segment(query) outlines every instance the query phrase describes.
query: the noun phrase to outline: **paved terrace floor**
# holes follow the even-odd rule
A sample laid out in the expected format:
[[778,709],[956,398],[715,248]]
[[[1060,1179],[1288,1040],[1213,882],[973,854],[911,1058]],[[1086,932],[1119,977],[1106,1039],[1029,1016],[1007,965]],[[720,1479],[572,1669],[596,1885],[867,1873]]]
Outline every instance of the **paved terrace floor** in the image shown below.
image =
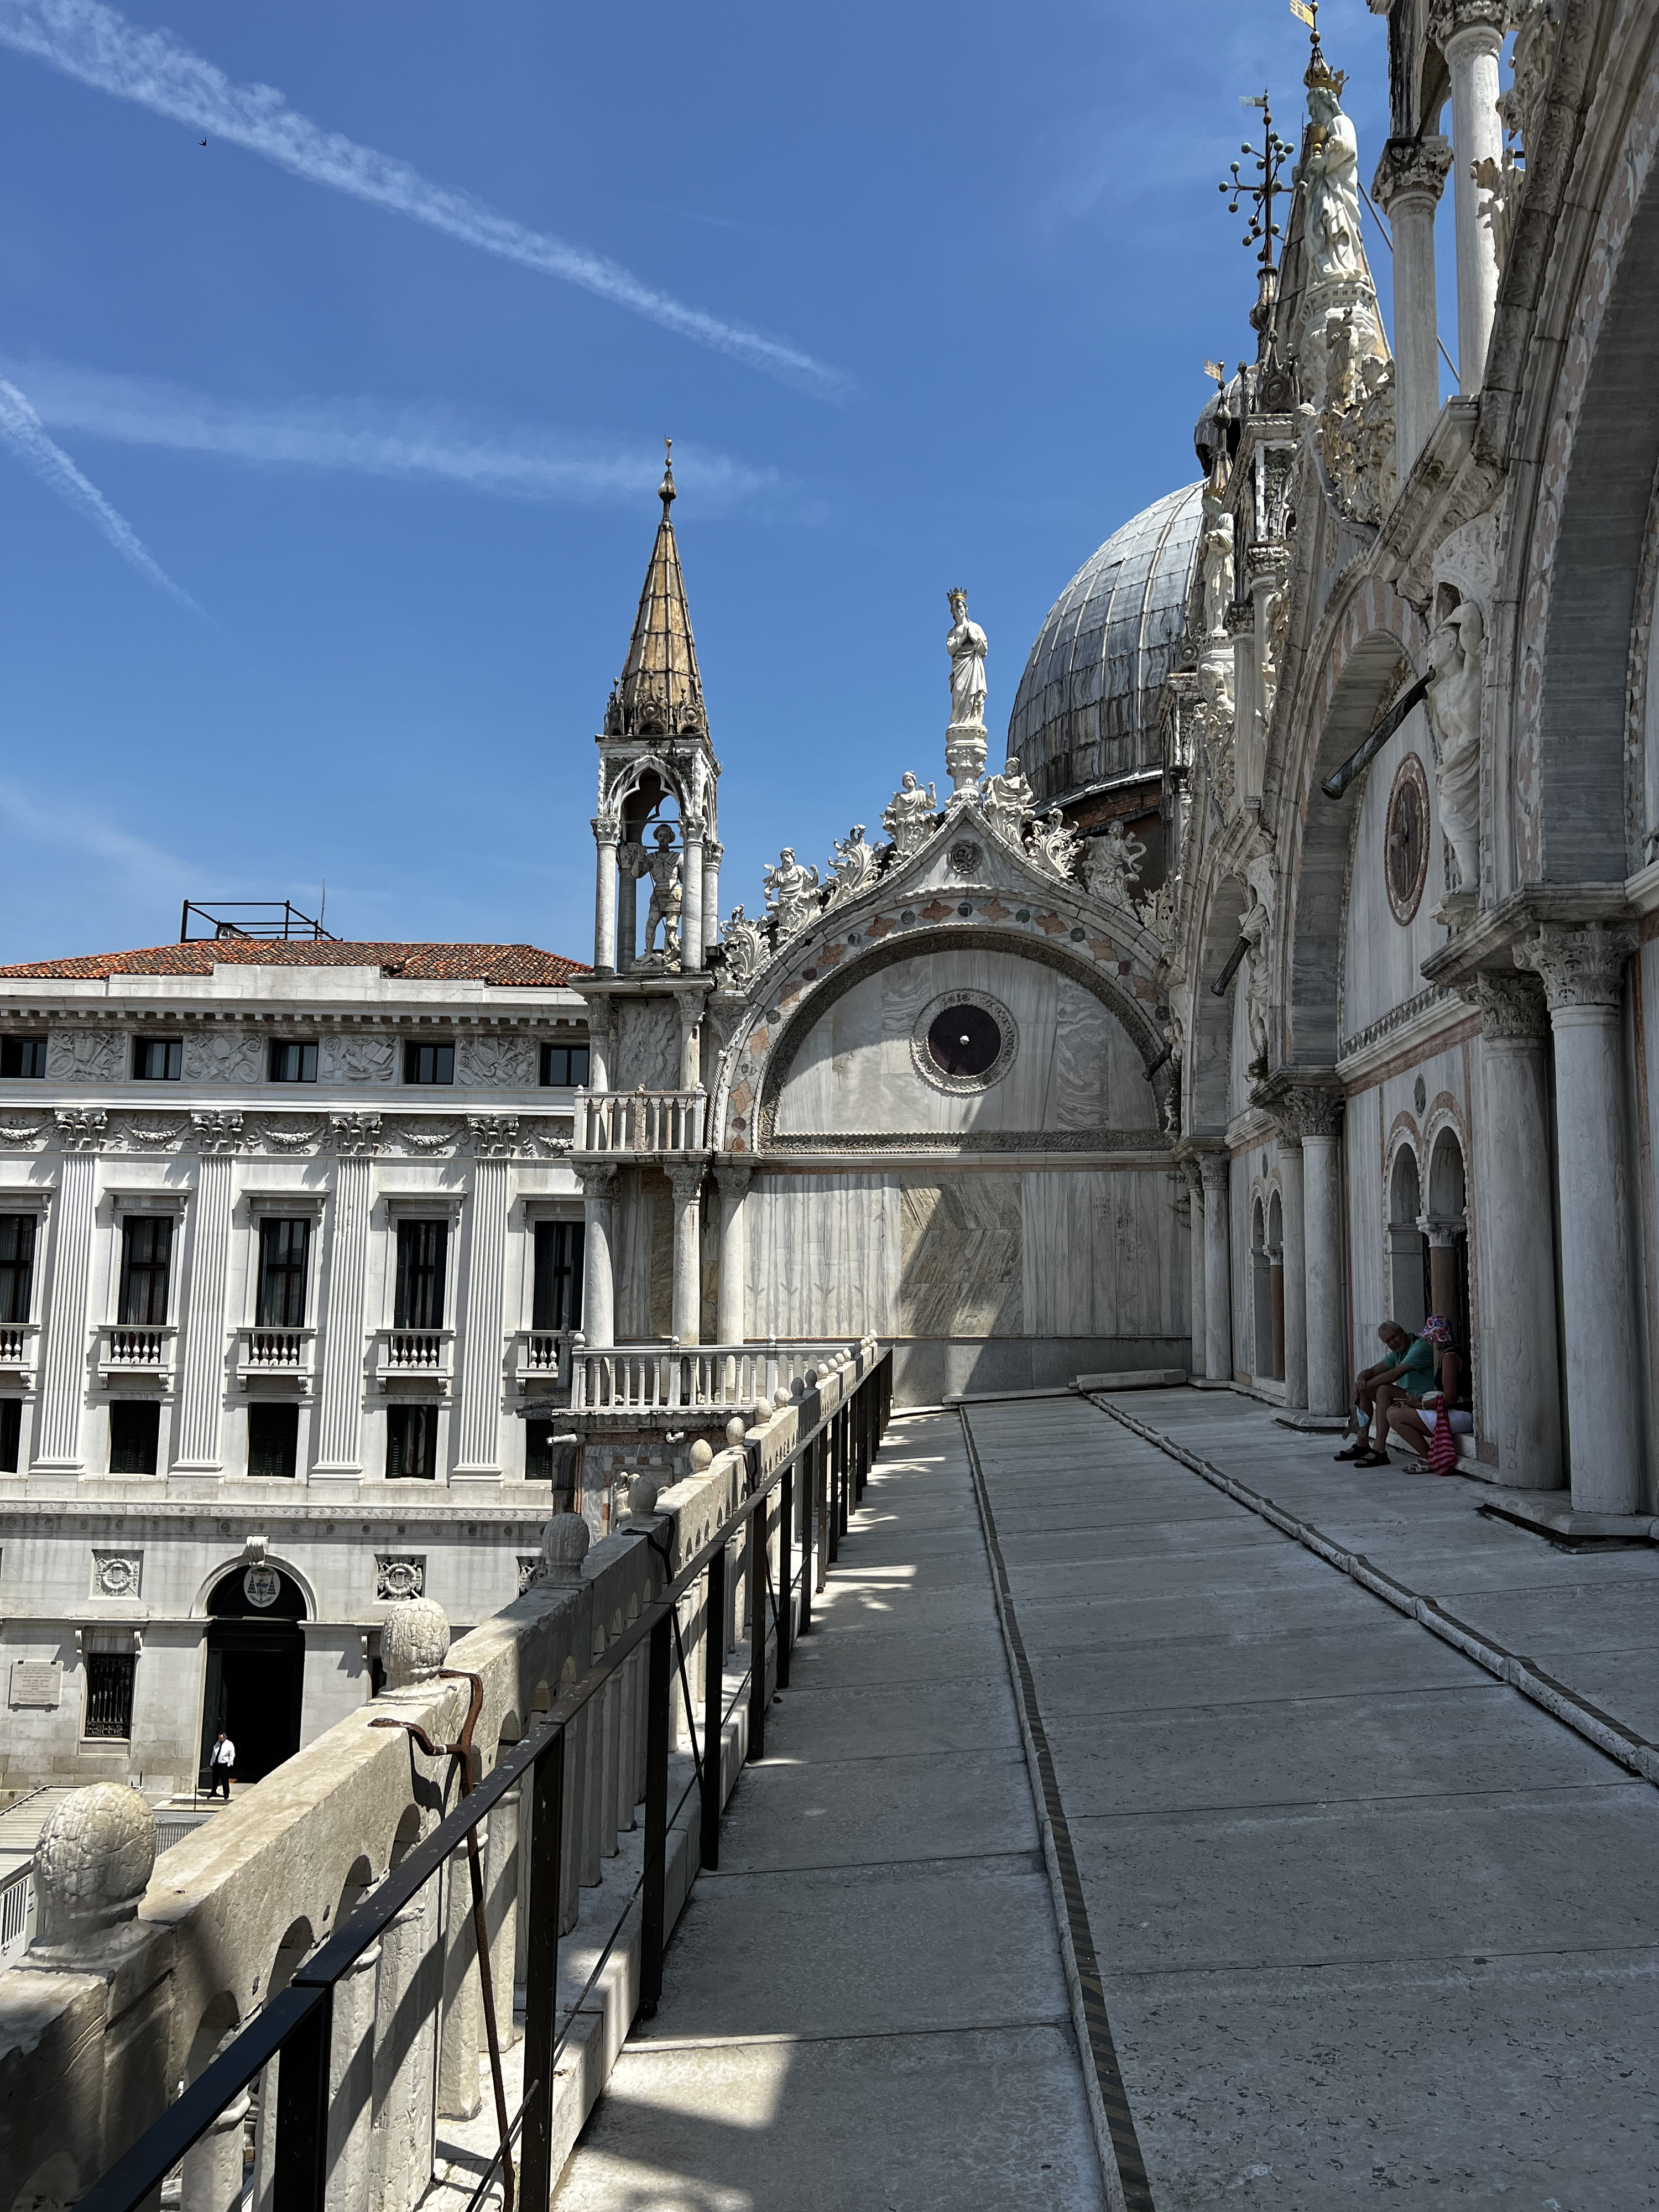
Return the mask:
[[[1133,2212],[1256,2203],[1282,2212],[1334,2212],[1403,2189],[1422,2202],[1599,2212],[1659,2206],[1655,2020],[1659,2006],[1659,1792],[1421,1624],[1090,1402],[1040,1398],[968,1409],[1036,1730],[1077,1879],[1058,1914],[1044,1865],[963,1429],[954,1413],[896,1421],[768,1741],[732,1801],[719,1874],[701,1881],[668,1957],[662,2010],[630,2043],[556,2194],[561,2212],[744,2212],[751,2208],[1085,2208],[1117,2199],[1102,2188],[1058,1932],[1096,1954],[1134,2140],[1127,2161]],[[1332,1440],[1295,1437],[1230,1394],[1140,1393],[1124,1405],[1136,1423],[1250,1486],[1640,1734],[1658,1735],[1659,1559],[1650,1548],[1571,1554],[1480,1513],[1481,1485],[1334,1467]]]

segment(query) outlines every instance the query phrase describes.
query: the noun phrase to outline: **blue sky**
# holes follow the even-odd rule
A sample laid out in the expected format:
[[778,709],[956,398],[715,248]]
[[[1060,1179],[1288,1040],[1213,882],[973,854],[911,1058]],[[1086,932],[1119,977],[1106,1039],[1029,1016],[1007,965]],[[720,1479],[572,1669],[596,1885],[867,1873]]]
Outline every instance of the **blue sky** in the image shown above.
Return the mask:
[[[947,586],[961,582],[991,640],[989,721],[1000,734],[1032,636],[1075,567],[1128,514],[1194,473],[1189,430],[1209,389],[1200,365],[1249,351],[1251,261],[1214,185],[1252,122],[1237,98],[1267,83],[1297,125],[1307,40],[1282,0],[971,0],[951,9],[848,0],[831,14],[753,0],[594,9],[566,0],[132,2],[0,0],[0,961],[167,941],[183,896],[326,898],[338,935],[529,940],[585,958],[591,950],[594,732],[623,654],[653,528],[663,432],[676,438],[678,526],[722,778],[723,900],[758,906],[760,866],[786,841],[819,861],[853,820],[875,824],[902,768],[942,775]],[[1358,0],[1326,0],[1326,51],[1346,69],[1368,179],[1386,129],[1384,27]],[[1367,230],[1385,301],[1388,258]]]

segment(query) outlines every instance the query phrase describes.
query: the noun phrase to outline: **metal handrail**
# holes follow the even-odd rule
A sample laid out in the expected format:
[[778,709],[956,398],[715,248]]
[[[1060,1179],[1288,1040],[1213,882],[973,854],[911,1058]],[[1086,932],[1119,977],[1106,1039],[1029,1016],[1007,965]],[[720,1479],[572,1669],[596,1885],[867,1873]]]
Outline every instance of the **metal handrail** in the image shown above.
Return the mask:
[[[273,2202],[276,2212],[324,2212],[327,2172],[329,2065],[335,1985],[505,1796],[528,1774],[532,1782],[523,2104],[507,2134],[523,2133],[522,2203],[544,2206],[551,2195],[550,2099],[556,2035],[558,1922],[565,1740],[570,1724],[636,1650],[650,1642],[640,2017],[652,2017],[660,1996],[665,1939],[672,1630],[678,1602],[707,1571],[713,1634],[723,1638],[726,1550],[738,1534],[747,1536],[751,1608],[748,1758],[764,1756],[766,1589],[757,1574],[755,1522],[781,1490],[781,1588],[791,1587],[795,1470],[806,1475],[800,1634],[809,1630],[815,1526],[821,1564],[834,1559],[891,1407],[891,1351],[884,1351],[839,1407],[818,1419],[769,1472],[750,1466],[750,1484],[717,1531],[541,1719],[382,1881],[372,1894],[82,2198],[76,2212],[137,2212],[229,2104],[280,2052]],[[724,1649],[713,1646],[706,1670],[701,1864],[718,1866]],[[788,1686],[788,1609],[777,1612],[778,1685]],[[763,1519],[758,1545],[770,1547]]]

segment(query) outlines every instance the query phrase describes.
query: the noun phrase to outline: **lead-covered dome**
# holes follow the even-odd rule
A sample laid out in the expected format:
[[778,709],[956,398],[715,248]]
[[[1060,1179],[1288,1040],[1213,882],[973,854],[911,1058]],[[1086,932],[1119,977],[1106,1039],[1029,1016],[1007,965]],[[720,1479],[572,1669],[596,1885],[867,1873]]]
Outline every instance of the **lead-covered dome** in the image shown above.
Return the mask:
[[1011,714],[1007,749],[1018,758],[1038,798],[1047,805],[1088,786],[1162,765],[1156,720],[1158,690],[1171,670],[1186,623],[1204,488],[1196,483],[1158,501],[1120,528],[1080,569],[1052,608],[1029,657]]

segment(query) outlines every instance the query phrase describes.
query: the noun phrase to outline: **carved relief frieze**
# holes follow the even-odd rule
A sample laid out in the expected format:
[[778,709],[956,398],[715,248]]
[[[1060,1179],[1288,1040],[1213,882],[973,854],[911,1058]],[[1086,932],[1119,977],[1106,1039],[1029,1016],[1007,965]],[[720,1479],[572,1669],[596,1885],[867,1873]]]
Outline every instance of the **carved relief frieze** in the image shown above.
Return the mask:
[[477,1088],[521,1089],[535,1085],[537,1076],[535,1045],[528,1037],[508,1034],[471,1036],[463,1040],[457,1054],[456,1080],[463,1085]]
[[47,1059],[47,1079],[76,1083],[112,1082],[124,1079],[130,1071],[131,1044],[126,1032],[112,1030],[53,1029],[50,1036]]
[[265,1047],[258,1036],[233,1029],[216,1028],[185,1036],[183,1055],[184,1079],[186,1082],[249,1085],[259,1081],[263,1070]]
[[478,1159],[503,1159],[512,1158],[519,1149],[519,1123],[516,1116],[488,1115],[468,1117],[467,1126],[474,1157]]
[[319,1052],[320,1073],[323,1079],[358,1084],[390,1083],[393,1079],[396,1065],[396,1042],[389,1037],[343,1036],[323,1038]]
[[376,1598],[381,1601],[404,1602],[423,1596],[426,1561],[423,1555],[376,1555]]
[[94,1549],[91,1592],[92,1597],[133,1601],[140,1596],[143,1555],[139,1551]]
[[256,1116],[252,1125],[252,1137],[279,1156],[292,1156],[317,1148],[326,1133],[325,1124],[321,1121],[307,1123],[268,1116]]
[[185,1115],[162,1117],[118,1115],[109,1133],[111,1141],[120,1143],[126,1150],[141,1152],[158,1152],[179,1147],[189,1126]]
[[0,1143],[10,1147],[19,1147],[36,1144],[44,1137],[45,1126],[41,1121],[0,1121]]
[[58,1109],[54,1116],[60,1147],[65,1152],[97,1151],[102,1147],[108,1116],[102,1109],[69,1108]]
[[397,1145],[408,1155],[419,1158],[451,1157],[460,1139],[459,1124],[440,1122],[422,1117],[417,1120],[398,1117],[386,1123],[386,1139]]

